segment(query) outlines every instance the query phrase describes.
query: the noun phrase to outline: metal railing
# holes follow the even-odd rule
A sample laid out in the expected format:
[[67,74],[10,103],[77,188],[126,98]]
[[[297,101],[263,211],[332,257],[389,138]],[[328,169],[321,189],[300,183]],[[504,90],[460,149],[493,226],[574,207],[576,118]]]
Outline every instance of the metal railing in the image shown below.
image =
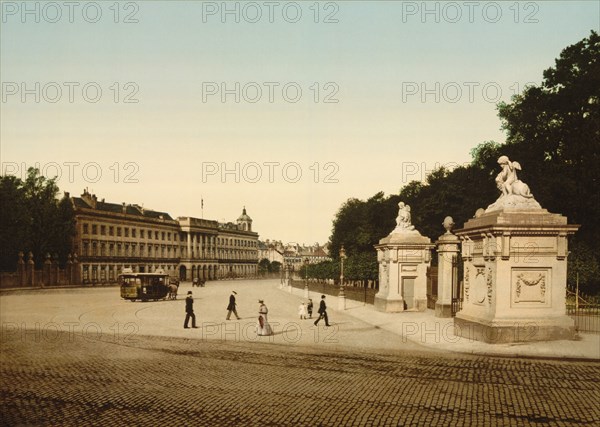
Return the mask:
[[575,327],[577,331],[582,332],[600,333],[600,301],[596,298],[590,297],[581,293],[577,294],[576,291],[567,290],[567,297],[566,312],[575,322]]

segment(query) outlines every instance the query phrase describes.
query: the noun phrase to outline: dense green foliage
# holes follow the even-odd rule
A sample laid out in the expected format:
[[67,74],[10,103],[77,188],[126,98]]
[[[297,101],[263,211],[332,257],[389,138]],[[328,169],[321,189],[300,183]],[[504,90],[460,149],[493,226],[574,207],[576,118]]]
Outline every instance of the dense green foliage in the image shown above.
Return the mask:
[[[571,223],[581,224],[581,228],[570,243],[569,270],[569,284],[573,284],[578,272],[580,284],[588,293],[598,293],[600,289],[600,244],[600,185],[600,37],[593,30],[589,37],[563,50],[554,67],[544,71],[542,85],[527,87],[521,94],[514,96],[511,102],[498,104],[499,117],[508,139],[502,145],[492,141],[484,142],[472,150],[472,164],[451,170],[441,168],[432,172],[423,183],[414,181],[403,187],[398,195],[385,196],[381,191],[365,201],[350,199],[340,208],[334,220],[330,246],[332,257],[337,258],[342,243],[348,255],[347,270],[364,278],[373,277],[377,270],[373,246],[394,228],[398,202],[402,200],[412,207],[412,222],[420,232],[434,240],[444,231],[441,224],[446,215],[451,215],[459,228],[472,216],[478,208],[483,208],[495,201],[499,194],[494,179],[499,171],[497,160],[503,154],[524,166],[518,177],[528,184],[539,203],[549,211],[566,215]],[[370,261],[354,264],[359,257]]]
[[272,274],[278,273],[280,272],[282,264],[280,262],[276,261],[270,262],[268,259],[264,258],[259,261],[258,265],[258,269],[260,274],[265,275],[269,273],[274,273]]
[[38,268],[43,263],[47,254],[58,255],[60,262],[64,263],[72,247],[72,239],[75,229],[75,222],[74,213],[70,200],[66,198],[58,199],[59,190],[54,179],[47,179],[41,175],[38,169],[30,168],[25,181],[13,176],[0,176],[0,246],[2,250],[0,258],[0,270],[11,271],[15,269],[18,259],[18,254],[20,250],[26,254],[31,251]]

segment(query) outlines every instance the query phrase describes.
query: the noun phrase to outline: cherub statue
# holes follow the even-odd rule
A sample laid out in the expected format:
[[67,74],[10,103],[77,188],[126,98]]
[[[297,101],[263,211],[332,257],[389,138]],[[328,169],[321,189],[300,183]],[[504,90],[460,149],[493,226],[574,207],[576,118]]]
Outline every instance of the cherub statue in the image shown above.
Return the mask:
[[513,194],[529,198],[533,198],[529,188],[526,184],[519,180],[517,176],[517,170],[521,170],[521,166],[517,161],[511,162],[507,156],[501,156],[498,160],[498,164],[502,167],[502,171],[497,176],[495,180],[498,187],[502,194],[501,196],[505,196]]
[[396,230],[400,229],[407,230],[414,230],[414,226],[411,223],[411,213],[410,206],[406,205],[402,200],[398,205],[399,209],[398,215],[396,219],[396,223],[397,225]]

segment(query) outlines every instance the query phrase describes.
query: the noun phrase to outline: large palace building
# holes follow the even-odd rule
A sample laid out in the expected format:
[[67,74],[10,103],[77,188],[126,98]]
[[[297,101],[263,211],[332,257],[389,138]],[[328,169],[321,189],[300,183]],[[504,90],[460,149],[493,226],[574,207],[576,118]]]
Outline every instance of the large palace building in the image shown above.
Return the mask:
[[235,223],[220,223],[216,221],[187,217],[172,218],[168,213],[145,209],[138,205],[108,203],[85,190],[81,197],[71,198],[75,210],[76,232],[74,239],[74,251],[78,255],[81,278],[84,283],[107,283],[115,281],[125,267],[137,272],[153,272],[158,269],[182,280],[202,279],[207,280],[240,277],[254,277],[257,273],[258,251],[258,234],[252,231],[252,220],[246,213],[246,208]]

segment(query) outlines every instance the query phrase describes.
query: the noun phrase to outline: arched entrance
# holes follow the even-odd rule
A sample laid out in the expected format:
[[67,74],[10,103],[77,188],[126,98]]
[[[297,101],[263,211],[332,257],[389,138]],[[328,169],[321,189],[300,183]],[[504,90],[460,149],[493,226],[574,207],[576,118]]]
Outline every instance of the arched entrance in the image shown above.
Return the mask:
[[179,278],[181,281],[185,281],[186,280],[186,276],[187,270],[185,266],[183,265],[181,265],[179,269]]

